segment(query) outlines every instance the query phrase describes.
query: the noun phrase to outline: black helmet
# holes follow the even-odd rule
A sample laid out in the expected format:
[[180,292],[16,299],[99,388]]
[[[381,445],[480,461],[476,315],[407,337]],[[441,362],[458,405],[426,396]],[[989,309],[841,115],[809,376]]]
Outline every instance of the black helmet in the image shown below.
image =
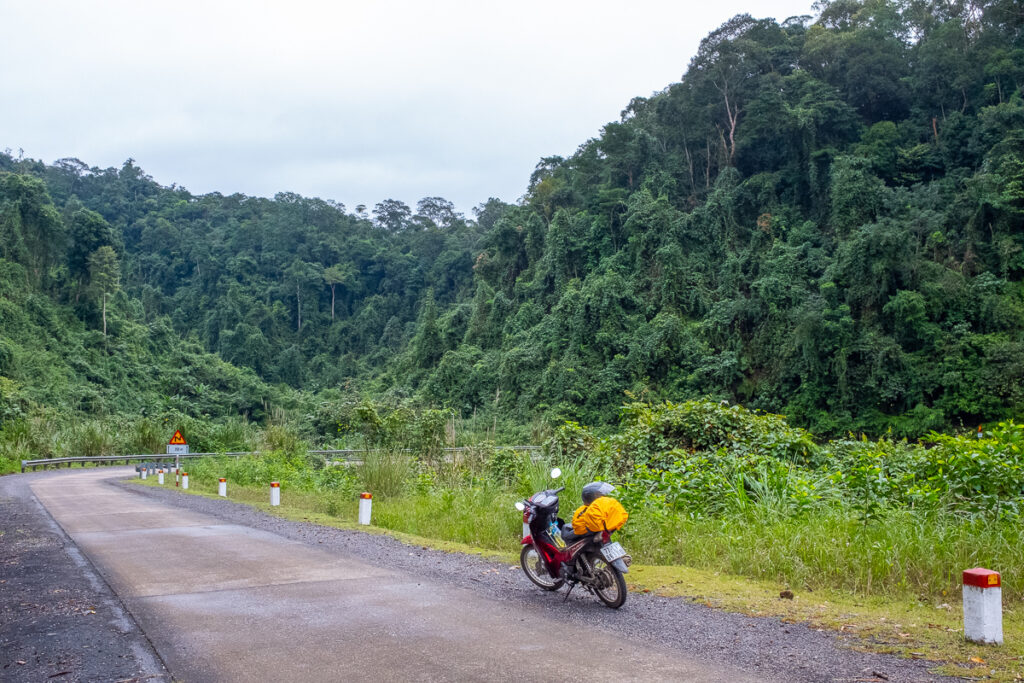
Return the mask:
[[582,500],[585,505],[589,505],[598,498],[610,494],[616,488],[607,482],[595,481],[585,485],[582,490]]

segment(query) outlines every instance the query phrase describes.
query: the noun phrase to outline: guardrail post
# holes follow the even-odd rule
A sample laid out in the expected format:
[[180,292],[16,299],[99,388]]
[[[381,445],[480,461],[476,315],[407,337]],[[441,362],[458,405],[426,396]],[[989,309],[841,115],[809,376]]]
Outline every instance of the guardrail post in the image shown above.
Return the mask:
[[23,460],[21,462],[21,473],[25,473],[26,469],[26,462],[27,461]]

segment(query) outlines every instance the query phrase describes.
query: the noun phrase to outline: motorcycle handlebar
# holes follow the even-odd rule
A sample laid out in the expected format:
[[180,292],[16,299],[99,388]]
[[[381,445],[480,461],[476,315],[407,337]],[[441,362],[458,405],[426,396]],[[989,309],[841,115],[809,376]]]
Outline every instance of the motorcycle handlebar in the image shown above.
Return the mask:
[[[529,499],[524,499],[526,500],[521,501],[524,505],[533,506],[533,502]],[[549,491],[553,494],[559,493],[565,489],[564,486],[557,489]]]

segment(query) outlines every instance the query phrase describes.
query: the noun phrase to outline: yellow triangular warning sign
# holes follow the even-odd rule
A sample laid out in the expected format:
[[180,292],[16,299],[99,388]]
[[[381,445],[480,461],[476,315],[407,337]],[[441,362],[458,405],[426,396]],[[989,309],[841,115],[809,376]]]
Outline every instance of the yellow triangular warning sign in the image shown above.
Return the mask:
[[169,442],[168,441],[169,445],[186,445],[186,442],[180,431],[181,430],[176,430],[173,436]]

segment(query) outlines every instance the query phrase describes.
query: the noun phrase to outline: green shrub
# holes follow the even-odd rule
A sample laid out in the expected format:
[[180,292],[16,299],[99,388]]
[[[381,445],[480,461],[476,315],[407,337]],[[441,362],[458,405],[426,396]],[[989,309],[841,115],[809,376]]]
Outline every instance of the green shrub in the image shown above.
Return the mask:
[[657,466],[672,463],[664,455],[677,449],[692,451],[714,451],[725,447],[737,457],[755,457],[766,456],[802,465],[811,465],[820,461],[821,452],[807,431],[789,426],[783,416],[755,413],[740,406],[706,400],[693,400],[678,404],[667,402],[654,406],[643,403],[631,403],[622,408],[622,418],[625,429],[611,440],[621,455],[620,464],[629,466],[636,464]]
[[488,477],[494,482],[500,485],[509,485],[515,482],[519,476],[528,466],[530,459],[528,453],[509,449],[495,449],[487,462],[486,469]]

